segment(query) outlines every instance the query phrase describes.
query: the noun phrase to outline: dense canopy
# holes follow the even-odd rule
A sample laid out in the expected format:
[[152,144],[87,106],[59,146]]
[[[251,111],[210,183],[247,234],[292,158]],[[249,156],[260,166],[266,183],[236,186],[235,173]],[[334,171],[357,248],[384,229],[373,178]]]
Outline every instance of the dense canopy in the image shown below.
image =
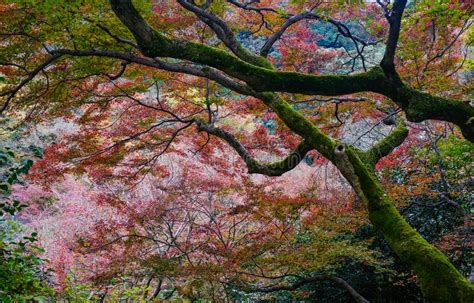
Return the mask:
[[0,196],[0,278],[8,282],[0,287],[0,301],[153,302],[168,300],[227,302],[259,301],[344,302],[473,302],[474,288],[468,277],[471,271],[470,234],[474,129],[472,99],[473,2],[461,0],[422,1],[394,0],[361,1],[233,0],[69,0],[0,0]]

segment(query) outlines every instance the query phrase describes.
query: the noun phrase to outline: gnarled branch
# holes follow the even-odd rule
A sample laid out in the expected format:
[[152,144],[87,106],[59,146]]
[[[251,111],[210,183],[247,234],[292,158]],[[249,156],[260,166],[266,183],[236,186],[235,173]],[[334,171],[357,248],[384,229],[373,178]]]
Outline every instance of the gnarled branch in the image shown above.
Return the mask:
[[268,164],[263,164],[254,159],[247,150],[231,133],[209,124],[207,124],[198,120],[196,122],[199,131],[203,131],[220,138],[227,142],[240,156],[245,162],[248,168],[248,172],[252,174],[261,174],[269,176],[280,176],[296,167],[304,158],[308,152],[314,148],[304,140],[283,160]]
[[221,41],[238,57],[244,61],[259,66],[272,69],[273,67],[270,62],[259,56],[253,54],[241,45],[230,28],[225,21],[221,19],[213,13],[209,12],[187,0],[178,0],[179,5],[192,12],[202,21],[210,27]]
[[[122,22],[133,34],[141,51],[144,55],[152,58],[159,57],[168,57],[187,60],[200,64],[208,65],[244,82],[255,91],[263,92],[270,91],[333,96],[368,91],[382,94],[390,98],[404,110],[409,121],[418,122],[429,119],[436,119],[451,122],[459,126],[467,139],[474,142],[474,124],[470,121],[474,114],[474,108],[467,103],[455,100],[435,96],[418,91],[398,81],[392,81],[394,77],[389,77],[378,68],[374,68],[366,73],[345,76],[337,75],[324,75],[320,76],[293,72],[281,72],[254,65],[244,61],[222,50],[197,43],[180,40],[171,39],[150,27],[132,5],[131,0],[110,0],[113,10]],[[395,33],[396,25],[389,35],[389,44],[385,62],[389,62],[394,53],[399,33]],[[393,16],[401,16],[402,10],[397,10],[406,0],[395,2]]]

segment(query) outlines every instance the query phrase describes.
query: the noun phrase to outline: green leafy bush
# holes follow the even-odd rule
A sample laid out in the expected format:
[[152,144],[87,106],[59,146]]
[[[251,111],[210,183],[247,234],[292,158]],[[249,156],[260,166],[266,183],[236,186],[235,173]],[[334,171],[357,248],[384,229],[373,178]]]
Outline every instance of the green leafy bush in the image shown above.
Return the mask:
[[34,161],[26,157],[19,157],[17,153],[8,148],[0,149],[0,266],[0,302],[44,302],[53,295],[53,291],[45,281],[48,271],[43,269],[46,261],[38,256],[43,250],[36,245],[37,239],[37,234],[33,232],[26,236],[21,225],[15,218],[15,215],[27,205],[11,199],[10,194],[12,185],[20,182],[20,174],[27,173]]

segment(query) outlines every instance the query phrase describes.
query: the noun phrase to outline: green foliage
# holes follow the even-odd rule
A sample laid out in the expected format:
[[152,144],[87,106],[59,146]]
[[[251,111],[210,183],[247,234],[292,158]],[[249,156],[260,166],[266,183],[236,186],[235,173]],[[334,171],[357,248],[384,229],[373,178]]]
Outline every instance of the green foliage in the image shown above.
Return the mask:
[[[0,193],[4,195],[5,199],[9,193],[11,185],[15,184],[20,182],[20,175],[27,173],[33,164],[33,160],[27,157],[20,156],[16,153],[9,147],[5,147],[4,149],[0,149],[0,167],[1,171],[0,178]],[[34,147],[33,153],[37,155],[42,156],[41,151],[38,147]]]
[[[0,196],[0,279],[0,302],[45,302],[53,293],[52,289],[48,286],[44,279],[47,274],[43,269],[45,260],[37,256],[44,251],[40,247],[36,246],[37,238],[37,233],[33,232],[25,236],[24,231],[19,222],[15,220],[15,215],[26,206],[18,201],[9,199],[11,185],[19,183],[20,174],[26,174],[34,162],[26,157],[18,157],[17,153],[8,148],[0,149],[0,167],[1,171]],[[37,154],[39,155],[40,150],[35,148]]]
[[[455,178],[472,176],[473,168],[473,164],[472,160],[474,155],[474,144],[466,140],[453,136],[449,136],[445,139],[439,141],[439,149],[442,156],[444,160],[445,165],[448,175],[448,177]],[[435,164],[437,160],[435,156],[431,154],[430,160],[433,165]]]
[[16,221],[2,218],[0,221],[2,228],[0,231],[0,279],[2,282],[0,285],[0,302],[44,302],[53,294],[52,290],[41,277],[47,274],[41,269],[45,261],[36,255],[44,251],[35,245],[37,235],[34,232],[27,236],[19,237],[23,230]]

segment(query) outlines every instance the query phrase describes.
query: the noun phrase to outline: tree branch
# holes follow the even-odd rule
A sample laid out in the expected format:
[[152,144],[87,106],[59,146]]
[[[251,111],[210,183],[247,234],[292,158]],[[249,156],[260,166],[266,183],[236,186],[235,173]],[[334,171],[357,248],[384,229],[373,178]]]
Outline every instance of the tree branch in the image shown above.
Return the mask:
[[[197,43],[180,40],[172,40],[150,27],[143,19],[133,6],[130,0],[110,0],[113,9],[124,25],[128,27],[136,39],[141,52],[148,57],[168,57],[187,60],[200,64],[208,65],[244,82],[255,91],[263,92],[268,91],[334,96],[368,91],[382,94],[390,98],[405,111],[408,121],[417,122],[429,119],[436,119],[451,122],[459,126],[467,139],[474,143],[474,123],[470,122],[471,117],[474,116],[474,108],[465,102],[433,96],[413,89],[398,81],[394,81],[378,68],[374,68],[368,72],[348,76],[334,75],[324,75],[320,76],[293,72],[284,72],[267,69],[243,61],[222,50]],[[403,12],[405,0],[396,1],[392,15],[394,20],[389,36],[388,50],[385,56],[386,62],[393,57],[398,39],[399,29],[396,25]]]
[[114,58],[128,62],[138,64],[172,72],[181,73],[207,78],[241,94],[248,95],[253,95],[256,93],[245,84],[239,82],[216,69],[208,67],[197,66],[193,66],[182,63],[169,63],[158,59],[154,59],[136,56],[132,54],[112,51],[91,49],[92,50],[80,50],[62,49],[52,50],[51,54],[77,56],[77,57],[92,56]]
[[289,291],[296,290],[300,288],[305,285],[320,281],[325,281],[327,280],[335,282],[340,287],[346,290],[357,303],[366,303],[370,302],[361,295],[348,283],[343,279],[335,276],[325,275],[320,275],[307,278],[301,278],[295,283],[291,285],[280,285],[258,288],[251,291],[256,292],[269,293],[279,291],[285,291],[283,290]]
[[394,77],[396,80],[400,81],[397,73],[396,72],[394,61],[396,49],[398,44],[401,26],[401,20],[408,0],[395,0],[392,8],[390,12],[386,12],[386,17],[389,23],[389,33],[388,37],[385,51],[384,56],[381,63],[381,66],[386,74],[390,77]]
[[10,102],[21,89],[29,82],[39,73],[44,70],[44,69],[62,56],[61,54],[53,54],[32,71],[29,73],[28,77],[21,81],[17,86],[12,89],[2,93],[0,93],[0,97],[8,96],[6,100],[0,109],[0,114],[1,114],[6,110],[9,105]]
[[[271,70],[245,62],[234,56],[222,50],[197,43],[170,39],[150,27],[135,9],[130,0],[110,0],[113,9],[122,22],[133,34],[141,51],[147,58],[127,54],[93,50],[89,51],[52,50],[51,54],[68,54],[82,56],[109,56],[123,60],[134,59],[129,61],[171,71],[185,73],[211,79],[240,93],[255,96],[256,92],[263,96],[265,91],[284,92],[314,95],[336,96],[361,92],[373,92],[382,94],[392,99],[405,113],[408,120],[414,122],[419,122],[430,119],[444,120],[458,125],[467,139],[474,143],[474,123],[470,120],[474,115],[474,108],[469,103],[435,96],[418,91],[408,86],[392,81],[378,68],[374,68],[368,72],[348,76],[334,75],[315,75]],[[173,64],[158,60],[156,57],[168,57],[187,60],[208,66],[185,65],[181,63]],[[4,108],[9,105],[10,96],[5,103]],[[24,86],[30,77],[19,85]]]
[[278,30],[269,37],[264,45],[261,49],[260,51],[260,55],[264,57],[267,57],[272,47],[290,26],[308,17],[311,13],[311,12],[307,11],[309,12],[304,12],[300,14],[295,15],[287,19]]
[[84,18],[85,20],[94,24],[99,28],[109,35],[111,37],[117,41],[121,43],[127,44],[137,49],[139,47],[133,41],[120,37],[112,32],[109,28],[102,24],[98,23],[96,23],[94,21],[88,18]]
[[178,0],[179,4],[186,9],[194,13],[197,17],[211,28],[217,36],[236,56],[245,61],[258,66],[273,69],[272,64],[268,61],[261,57],[253,54],[241,45],[239,41],[237,41],[233,32],[224,20],[221,19],[217,16],[195,5],[187,0]]
[[232,134],[217,127],[216,127],[198,120],[196,122],[199,131],[203,131],[220,138],[227,142],[241,157],[245,162],[248,168],[248,172],[251,174],[261,174],[269,176],[280,176],[296,167],[304,158],[307,153],[314,148],[304,140],[283,160],[269,164],[263,164],[254,159],[247,150]]
[[402,144],[407,137],[409,132],[404,123],[400,120],[395,129],[383,139],[377,143],[371,148],[363,154],[365,158],[372,167],[374,167],[380,159],[388,155],[396,148]]
[[270,36],[262,48],[260,52],[261,56],[266,57],[274,44],[284,33],[290,26],[302,20],[307,19],[313,19],[328,22],[335,26],[341,35],[352,40],[357,50],[359,56],[363,58],[362,52],[359,48],[358,43],[362,44],[362,46],[374,45],[381,41],[369,42],[371,41],[365,41],[357,36],[353,35],[347,26],[341,22],[337,20],[327,16],[321,16],[313,12],[312,11],[320,4],[317,4],[307,11],[290,17],[284,22],[280,29],[275,32],[272,36]]

